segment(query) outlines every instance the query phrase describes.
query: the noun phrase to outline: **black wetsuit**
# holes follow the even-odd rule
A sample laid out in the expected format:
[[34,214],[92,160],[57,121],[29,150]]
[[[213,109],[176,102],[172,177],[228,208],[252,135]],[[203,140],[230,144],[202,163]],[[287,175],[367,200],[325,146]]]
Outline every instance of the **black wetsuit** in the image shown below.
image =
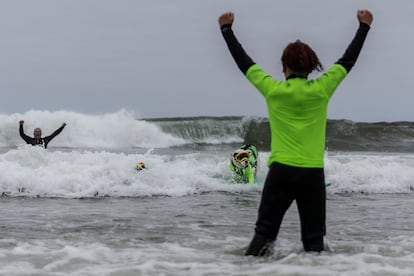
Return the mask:
[[45,148],[46,149],[49,142],[55,137],[59,134],[61,133],[61,132],[64,128],[64,126],[63,126],[59,128],[54,132],[51,135],[38,139],[31,137],[27,136],[24,132],[23,127],[23,125],[20,125],[19,129],[20,135],[25,142],[34,146],[41,146]]
[[[273,162],[270,166],[264,186],[255,229],[255,234],[246,252],[246,255],[263,255],[269,250],[272,244],[277,237],[284,214],[294,200],[296,200],[300,217],[302,242],[306,251],[324,251],[323,238],[326,232],[325,219],[326,208],[325,204],[326,198],[324,171],[323,167],[308,168],[304,167],[300,167]],[[242,73],[246,75],[248,71],[255,63],[245,52],[241,45],[236,38],[229,24],[221,26],[221,30],[231,54]],[[343,55],[336,63],[342,66],[348,73],[355,63],[358,57],[370,27],[370,26],[361,22],[354,38]]]

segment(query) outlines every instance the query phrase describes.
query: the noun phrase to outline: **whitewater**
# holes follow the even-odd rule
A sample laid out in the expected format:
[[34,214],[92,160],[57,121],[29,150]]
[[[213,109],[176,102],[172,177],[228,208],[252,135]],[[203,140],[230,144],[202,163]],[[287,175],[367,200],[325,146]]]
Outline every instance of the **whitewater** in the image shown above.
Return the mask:
[[[328,122],[325,167],[326,178],[332,185],[328,187],[326,252],[319,254],[304,253],[301,246],[299,222],[296,206],[292,205],[283,222],[273,255],[265,258],[244,257],[243,253],[252,235],[263,183],[267,172],[268,145],[269,137],[266,119],[249,117],[210,117],[142,119],[125,110],[103,114],[85,114],[69,111],[43,111],[34,110],[21,114],[0,114],[0,275],[414,275],[414,212],[412,207],[414,184],[414,152],[411,147],[414,140],[409,122],[387,123],[360,123],[342,120]],[[245,142],[259,145],[259,169],[255,186],[232,183],[229,168],[229,157],[232,151]],[[45,135],[51,133],[65,121],[67,126],[49,145],[48,150],[25,145],[18,133],[18,121],[24,119],[26,134],[31,135],[34,127],[41,127]],[[148,168],[138,172],[134,168],[138,161],[144,161]]]

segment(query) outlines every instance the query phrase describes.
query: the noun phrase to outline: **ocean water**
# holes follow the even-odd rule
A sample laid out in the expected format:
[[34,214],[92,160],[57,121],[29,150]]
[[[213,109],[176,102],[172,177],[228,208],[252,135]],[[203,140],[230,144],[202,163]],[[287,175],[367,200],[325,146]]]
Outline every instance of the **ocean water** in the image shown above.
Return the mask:
[[[292,205],[285,217],[272,255],[264,258],[246,257],[244,251],[252,236],[263,184],[267,171],[269,129],[265,118],[212,117],[150,119],[136,119],[134,114],[124,111],[107,114],[91,115],[69,112],[30,111],[24,114],[0,115],[0,275],[414,275],[414,159],[412,122],[366,124],[347,121],[328,121],[325,176],[331,184],[327,189],[327,222],[326,251],[320,254],[303,252],[300,237],[300,228],[296,205]],[[256,185],[232,184],[228,165],[230,153],[244,142],[255,143],[259,149],[259,168]],[[25,119],[25,133],[30,134],[39,125],[47,136],[63,122],[68,124],[67,128],[49,144],[48,150],[24,145],[18,135],[18,123],[19,119]],[[133,168],[138,161],[144,161],[148,169],[137,172]]]

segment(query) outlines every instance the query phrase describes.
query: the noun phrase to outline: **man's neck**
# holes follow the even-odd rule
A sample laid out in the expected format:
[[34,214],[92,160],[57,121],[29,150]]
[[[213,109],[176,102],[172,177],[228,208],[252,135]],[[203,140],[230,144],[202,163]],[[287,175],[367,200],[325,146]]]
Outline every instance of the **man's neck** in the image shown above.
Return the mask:
[[302,78],[307,79],[308,75],[303,74],[294,72],[289,68],[286,68],[283,72],[285,76],[285,78],[286,80],[294,78]]

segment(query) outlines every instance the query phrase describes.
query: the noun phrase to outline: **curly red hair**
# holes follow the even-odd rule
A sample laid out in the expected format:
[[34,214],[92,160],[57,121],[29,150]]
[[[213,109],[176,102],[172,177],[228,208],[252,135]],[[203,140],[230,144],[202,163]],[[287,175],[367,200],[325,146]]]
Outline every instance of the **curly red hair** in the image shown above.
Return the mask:
[[284,72],[288,67],[292,71],[297,74],[303,74],[307,75],[315,70],[322,71],[323,67],[316,54],[307,44],[298,40],[288,44],[284,50],[281,59]]

